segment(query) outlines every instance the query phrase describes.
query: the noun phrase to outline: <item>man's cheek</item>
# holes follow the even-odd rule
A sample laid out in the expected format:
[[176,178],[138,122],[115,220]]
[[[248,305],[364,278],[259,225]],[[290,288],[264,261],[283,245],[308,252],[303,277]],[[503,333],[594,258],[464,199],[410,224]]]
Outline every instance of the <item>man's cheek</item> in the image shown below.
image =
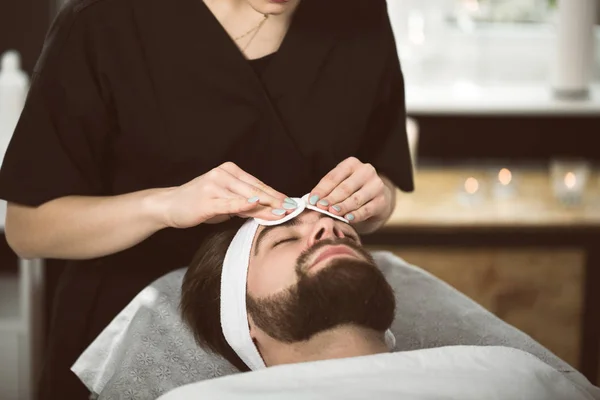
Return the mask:
[[296,283],[296,279],[294,269],[293,267],[282,263],[274,263],[271,268],[266,268],[261,271],[261,275],[252,281],[249,280],[248,289],[251,296],[258,298],[264,298],[276,294],[285,290]]
[[294,285],[297,281],[295,270],[295,257],[283,254],[278,256],[273,268],[271,271],[271,294],[283,291]]

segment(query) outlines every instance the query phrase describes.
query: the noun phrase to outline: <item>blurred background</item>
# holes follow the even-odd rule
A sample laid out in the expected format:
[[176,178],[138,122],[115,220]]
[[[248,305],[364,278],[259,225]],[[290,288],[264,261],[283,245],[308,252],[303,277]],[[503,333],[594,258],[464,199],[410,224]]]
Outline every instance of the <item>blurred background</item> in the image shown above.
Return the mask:
[[[518,327],[584,373],[592,381],[600,385],[600,67],[600,6],[596,0],[387,0],[406,84],[407,128],[412,150],[416,187],[414,194],[398,194],[398,209],[384,231],[367,239],[370,247],[387,249],[440,277],[506,321]],[[2,239],[0,243],[0,359],[12,361],[0,363],[0,387],[20,399],[27,389],[13,382],[26,382],[35,372],[40,355],[33,357],[32,342],[43,340],[61,262],[47,259],[45,268],[19,261]],[[0,53],[5,55],[0,85],[0,154],[10,138],[13,120],[5,110],[20,102],[8,99],[32,73],[48,27],[60,6],[60,0],[3,0],[0,6]],[[20,65],[20,72],[6,72]],[[2,97],[2,74],[6,77]]]

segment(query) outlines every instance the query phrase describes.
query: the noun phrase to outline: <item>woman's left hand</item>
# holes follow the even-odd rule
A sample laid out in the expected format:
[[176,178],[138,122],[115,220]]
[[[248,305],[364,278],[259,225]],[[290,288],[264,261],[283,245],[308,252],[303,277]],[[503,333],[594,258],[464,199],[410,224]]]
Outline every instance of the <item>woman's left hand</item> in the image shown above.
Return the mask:
[[395,192],[394,185],[388,180],[380,176],[372,165],[363,163],[355,157],[349,157],[340,163],[323,178],[309,195],[309,203],[334,214],[339,215],[349,220],[360,233],[368,233],[374,231],[387,221],[394,209],[395,203]]

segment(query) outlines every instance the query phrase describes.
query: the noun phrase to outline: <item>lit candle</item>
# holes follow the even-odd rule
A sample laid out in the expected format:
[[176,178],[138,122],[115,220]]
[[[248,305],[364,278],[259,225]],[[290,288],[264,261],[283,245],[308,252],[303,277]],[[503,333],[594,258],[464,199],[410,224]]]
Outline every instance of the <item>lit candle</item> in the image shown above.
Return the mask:
[[551,170],[551,177],[553,184],[553,191],[556,198],[561,202],[568,205],[581,203],[584,193],[590,170],[589,164],[584,162],[576,162],[554,161]]
[[565,176],[564,180],[565,186],[566,186],[568,190],[573,190],[575,187],[577,183],[577,179],[575,174],[572,172],[568,172]]
[[479,189],[479,183],[476,178],[470,177],[465,181],[464,189],[465,187],[465,192],[469,194],[470,195],[475,195]]
[[480,183],[476,178],[472,177],[468,177],[464,182],[459,193],[459,201],[464,205],[472,205],[481,202],[482,199]]
[[515,182],[513,174],[511,170],[507,168],[503,168],[498,171],[494,184],[493,190],[495,198],[507,198],[512,197],[515,193]]
[[581,200],[581,190],[578,190],[577,186],[577,178],[574,172],[567,172],[564,176],[561,184],[557,192],[557,196],[562,203],[569,204],[578,204]]
[[499,173],[498,175],[498,179],[500,183],[504,186],[505,186],[509,185],[512,181],[512,174],[510,170],[506,168],[502,168]]

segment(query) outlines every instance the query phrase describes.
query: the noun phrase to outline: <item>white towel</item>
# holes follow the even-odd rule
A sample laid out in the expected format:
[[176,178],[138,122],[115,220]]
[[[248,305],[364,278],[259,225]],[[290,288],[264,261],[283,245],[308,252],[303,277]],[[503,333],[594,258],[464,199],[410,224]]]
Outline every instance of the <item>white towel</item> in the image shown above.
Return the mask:
[[281,365],[265,369],[185,385],[164,394],[157,400],[191,400],[204,399],[237,400],[361,400],[365,399],[392,400],[402,399],[421,400],[441,399],[448,400],[514,400],[518,399],[537,400],[598,400],[597,395],[586,387],[575,383],[531,354],[507,347],[485,346],[450,346],[446,347],[351,357]]
[[[260,225],[279,225],[299,215],[307,208],[331,216],[348,224],[348,220],[311,205],[308,201],[309,193],[301,198],[293,198],[299,206],[292,213],[276,221],[269,221],[258,219],[249,219],[238,231],[229,246],[223,264],[221,279],[221,304],[220,315],[223,334],[228,343],[244,363],[252,370],[257,370],[265,367],[264,362],[252,340],[249,329],[246,302],[246,296],[247,276],[252,245],[257,230]],[[385,336],[387,345],[392,350],[395,346],[395,337],[389,329]]]

